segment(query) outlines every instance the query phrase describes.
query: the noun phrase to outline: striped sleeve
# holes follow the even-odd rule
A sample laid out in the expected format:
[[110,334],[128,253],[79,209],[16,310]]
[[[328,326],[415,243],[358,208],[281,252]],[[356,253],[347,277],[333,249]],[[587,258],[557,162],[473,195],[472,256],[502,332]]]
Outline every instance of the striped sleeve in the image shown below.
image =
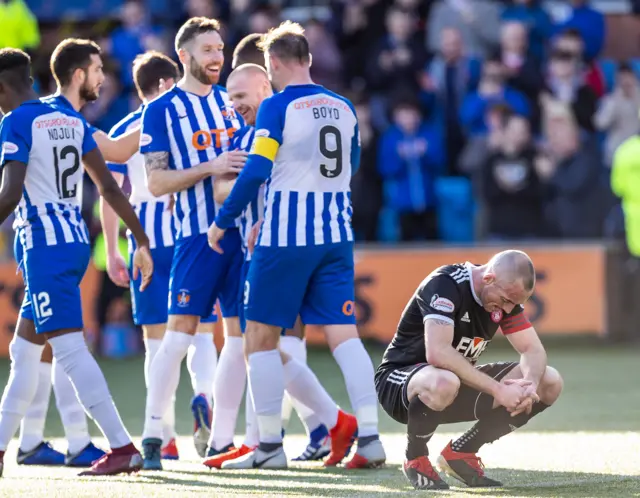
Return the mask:
[[507,335],[521,331],[531,327],[532,326],[524,312],[523,306],[519,305],[509,314],[504,316],[499,325],[503,335]]
[[[121,136],[126,132],[127,128],[127,124],[128,120],[125,119],[114,126],[110,131],[108,135],[111,138],[117,138]],[[128,168],[126,163],[124,164],[109,162],[107,162],[107,166],[109,170],[116,173],[127,174]]]

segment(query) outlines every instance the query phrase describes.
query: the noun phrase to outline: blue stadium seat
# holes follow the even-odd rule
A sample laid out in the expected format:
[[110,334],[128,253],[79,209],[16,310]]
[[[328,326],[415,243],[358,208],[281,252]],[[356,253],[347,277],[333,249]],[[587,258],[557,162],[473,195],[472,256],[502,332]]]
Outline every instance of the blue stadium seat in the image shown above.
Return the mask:
[[606,91],[608,93],[612,91],[615,85],[615,76],[617,68],[617,62],[611,59],[604,59],[599,62],[603,75],[605,83]]
[[436,181],[435,188],[438,205],[438,225],[439,237],[443,242],[458,243],[471,243],[474,239],[475,215],[475,202],[473,198],[472,184],[469,179],[461,177],[443,177]]

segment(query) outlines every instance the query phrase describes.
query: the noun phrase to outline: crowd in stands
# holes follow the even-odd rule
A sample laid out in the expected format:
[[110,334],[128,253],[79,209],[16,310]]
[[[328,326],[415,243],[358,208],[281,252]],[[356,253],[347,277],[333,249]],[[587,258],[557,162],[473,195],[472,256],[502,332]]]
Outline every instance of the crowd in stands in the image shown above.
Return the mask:
[[[356,105],[362,137],[362,167],[353,180],[354,224],[359,240],[388,242],[424,240],[455,241],[545,239],[549,238],[586,239],[602,237],[615,201],[610,185],[610,169],[618,145],[639,131],[640,86],[633,66],[625,63],[618,64],[613,83],[606,81],[599,58],[606,39],[605,17],[583,0],[570,0],[563,18],[551,16],[538,0],[334,0],[328,3],[328,16],[307,15],[303,20],[313,53],[312,75],[316,82],[350,97]],[[119,22],[42,28],[41,37],[30,35],[22,43],[36,58],[36,78],[41,94],[51,92],[53,83],[47,69],[50,52],[60,38],[73,35],[97,39],[107,56],[107,77],[99,100],[87,106],[84,112],[90,121],[106,131],[137,104],[130,67],[136,55],[151,48],[173,54],[172,42],[177,28],[187,17],[202,15],[221,19],[229,54],[240,37],[252,32],[264,32],[281,21],[283,3],[242,0],[189,0],[175,3],[175,21],[155,21],[142,1],[128,0],[122,5]],[[87,184],[85,200],[89,214],[95,198]]]

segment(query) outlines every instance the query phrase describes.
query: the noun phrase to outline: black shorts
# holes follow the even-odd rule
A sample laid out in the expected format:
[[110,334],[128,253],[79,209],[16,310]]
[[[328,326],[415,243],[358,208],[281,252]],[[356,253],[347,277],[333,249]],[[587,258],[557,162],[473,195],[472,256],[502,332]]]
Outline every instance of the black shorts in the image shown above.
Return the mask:
[[[398,422],[406,424],[408,420],[408,409],[409,403],[407,391],[408,383],[412,376],[427,365],[427,363],[399,367],[389,367],[382,369],[378,369],[375,375],[375,386],[379,402],[387,414]],[[492,408],[493,402],[493,397],[461,383],[458,394],[453,403],[442,412],[442,423],[453,423],[478,420],[482,415]],[[476,366],[476,368],[498,381],[505,377],[511,370],[517,366],[518,362],[498,362]]]

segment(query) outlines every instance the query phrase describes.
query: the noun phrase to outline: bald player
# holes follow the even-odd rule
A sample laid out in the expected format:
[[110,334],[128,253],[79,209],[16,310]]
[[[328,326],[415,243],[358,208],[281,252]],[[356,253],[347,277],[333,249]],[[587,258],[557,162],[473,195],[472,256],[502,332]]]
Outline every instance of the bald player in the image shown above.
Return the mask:
[[[477,451],[485,444],[495,441],[523,425],[554,403],[561,393],[563,382],[559,373],[547,365],[547,355],[535,331],[523,312],[523,305],[534,292],[535,272],[531,259],[523,252],[511,250],[497,253],[488,263],[478,266],[469,263],[448,265],[436,269],[421,283],[404,310],[395,335],[375,375],[376,388],[380,404],[393,419],[407,425],[407,447],[403,473],[416,489],[447,489],[448,485],[433,468],[428,457],[427,443],[439,425],[468,421],[476,422],[464,435],[448,444],[437,460],[438,469],[471,487],[501,486],[500,482],[486,477]],[[520,355],[520,362],[500,362],[475,366],[476,362],[499,328]]]

